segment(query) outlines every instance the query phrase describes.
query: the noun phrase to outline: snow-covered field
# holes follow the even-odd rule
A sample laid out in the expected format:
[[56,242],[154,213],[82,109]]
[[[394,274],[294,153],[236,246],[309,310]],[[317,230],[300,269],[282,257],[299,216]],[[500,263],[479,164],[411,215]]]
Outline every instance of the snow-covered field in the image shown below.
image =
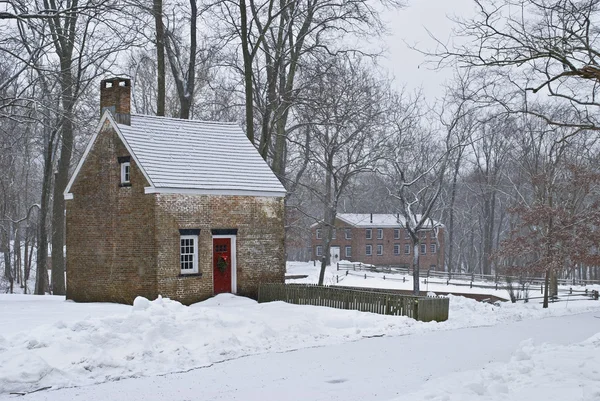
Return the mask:
[[[350,271],[348,276],[345,270],[337,271],[335,266],[327,266],[324,282],[327,285],[334,285],[356,287],[365,287],[409,290],[413,289],[412,275],[396,274],[388,274],[366,271]],[[467,293],[487,294],[496,296],[503,299],[510,299],[506,289],[501,289],[469,287],[469,282],[455,279],[448,285],[444,283],[440,283],[441,279],[433,279],[425,283],[422,277],[420,287],[422,291],[432,292]],[[288,283],[309,283],[314,284],[318,282],[320,265],[314,266],[312,262],[287,262],[287,275],[298,276],[306,275],[308,277],[287,280]],[[540,287],[530,289],[530,297],[541,297]],[[596,285],[587,286],[588,291],[594,290],[600,290],[600,286]],[[491,286],[489,282],[474,282],[474,284]],[[572,290],[585,290],[585,287],[574,286]],[[567,291],[569,287],[561,287],[562,289]],[[349,264],[352,262],[339,262]]]
[[[186,371],[249,355],[270,354],[311,347],[326,347],[381,336],[393,338],[408,335],[421,335],[436,331],[503,324],[510,322],[593,311],[600,313],[600,302],[584,301],[560,304],[543,311],[538,304],[504,304],[499,307],[459,297],[451,297],[450,320],[442,323],[421,323],[405,317],[386,316],[318,307],[289,305],[281,302],[259,304],[249,299],[228,295],[221,295],[201,303],[187,307],[168,299],[148,300],[139,297],[134,306],[106,304],[79,304],[48,296],[4,295],[0,298],[0,394],[30,391],[48,386],[55,388],[87,385],[133,377],[152,376]],[[586,347],[598,347],[598,342],[591,341]]]

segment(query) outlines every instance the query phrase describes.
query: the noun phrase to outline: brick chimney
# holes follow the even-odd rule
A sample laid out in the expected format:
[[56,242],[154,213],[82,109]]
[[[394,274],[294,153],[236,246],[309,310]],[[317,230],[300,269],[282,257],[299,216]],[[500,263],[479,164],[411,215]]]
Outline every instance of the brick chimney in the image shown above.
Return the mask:
[[131,125],[130,113],[131,79],[115,77],[114,78],[106,79],[101,81],[100,96],[100,100],[101,116],[106,110],[110,111],[118,124]]

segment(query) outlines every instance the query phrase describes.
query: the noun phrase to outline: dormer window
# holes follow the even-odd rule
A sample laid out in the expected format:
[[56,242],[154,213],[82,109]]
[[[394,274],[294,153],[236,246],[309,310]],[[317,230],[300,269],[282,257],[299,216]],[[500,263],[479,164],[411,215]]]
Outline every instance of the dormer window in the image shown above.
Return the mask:
[[131,157],[128,156],[124,157],[119,157],[118,160],[120,164],[120,185],[123,186],[130,186],[131,184],[131,175],[130,158]]

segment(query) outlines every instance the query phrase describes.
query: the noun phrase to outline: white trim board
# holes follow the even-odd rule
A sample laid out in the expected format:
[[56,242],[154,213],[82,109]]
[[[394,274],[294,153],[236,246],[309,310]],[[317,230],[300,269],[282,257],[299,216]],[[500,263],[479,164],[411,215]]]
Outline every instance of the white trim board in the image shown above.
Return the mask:
[[244,196],[274,197],[285,197],[285,192],[264,191],[258,190],[232,189],[202,189],[180,188],[173,188],[157,187],[151,186],[153,187],[145,187],[145,194],[152,194],[156,193],[163,194],[179,194],[202,195]]
[[[231,293],[236,295],[237,291],[237,245],[236,241],[237,235],[212,235],[211,240],[211,258],[214,257],[214,253],[213,244],[214,244],[213,239],[226,238],[231,239],[231,256],[232,260],[231,267],[232,274],[231,275]],[[213,261],[211,261],[211,269],[214,269],[213,265]],[[213,295],[214,293],[214,276],[213,278]]]

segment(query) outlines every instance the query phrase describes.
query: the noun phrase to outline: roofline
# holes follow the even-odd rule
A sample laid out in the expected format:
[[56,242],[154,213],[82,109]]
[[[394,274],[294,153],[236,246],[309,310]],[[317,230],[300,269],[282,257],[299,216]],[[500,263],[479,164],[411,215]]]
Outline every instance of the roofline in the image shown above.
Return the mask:
[[137,158],[127,141],[122,134],[117,124],[108,110],[106,110],[100,120],[96,127],[96,129],[85,150],[72,176],[67,185],[63,194],[65,200],[69,200],[73,199],[73,195],[70,191],[72,186],[82,167],[101,130],[104,123],[108,120],[128,151],[135,161],[137,166],[139,167],[147,181],[152,187],[154,186],[152,181]]
[[182,188],[160,187],[145,187],[144,193],[149,194],[178,194],[201,195],[210,195],[233,196],[249,196],[272,197],[285,197],[286,193],[285,191],[268,191],[254,190],[232,189],[206,189]]

